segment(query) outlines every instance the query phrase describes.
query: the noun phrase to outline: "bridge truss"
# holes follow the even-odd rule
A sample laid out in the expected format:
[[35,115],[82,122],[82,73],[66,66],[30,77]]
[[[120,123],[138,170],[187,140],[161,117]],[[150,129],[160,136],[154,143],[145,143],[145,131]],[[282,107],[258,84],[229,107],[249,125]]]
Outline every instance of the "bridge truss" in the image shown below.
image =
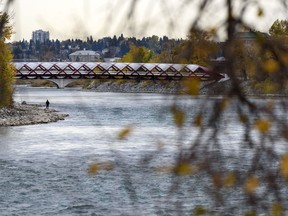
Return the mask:
[[196,77],[203,81],[218,80],[224,77],[220,74],[209,70],[205,67],[193,64],[181,64],[135,63],[117,63],[95,62],[18,62],[14,64],[17,71],[16,78],[21,79],[98,79],[134,79],[141,80],[145,79],[160,80],[179,80],[186,77]]

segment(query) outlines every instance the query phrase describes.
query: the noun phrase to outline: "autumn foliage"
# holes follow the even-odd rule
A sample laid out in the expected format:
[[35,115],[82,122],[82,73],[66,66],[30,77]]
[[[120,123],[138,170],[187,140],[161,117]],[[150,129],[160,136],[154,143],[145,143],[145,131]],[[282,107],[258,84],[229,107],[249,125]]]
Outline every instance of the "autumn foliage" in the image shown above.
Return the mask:
[[15,71],[13,66],[11,64],[12,59],[12,55],[8,46],[5,42],[6,39],[9,39],[12,33],[12,28],[9,24],[9,17],[6,13],[2,13],[1,15],[0,13],[0,23],[1,27],[0,38],[0,88],[0,108],[3,107],[9,107],[13,105],[13,101],[12,97],[13,93],[13,88]]

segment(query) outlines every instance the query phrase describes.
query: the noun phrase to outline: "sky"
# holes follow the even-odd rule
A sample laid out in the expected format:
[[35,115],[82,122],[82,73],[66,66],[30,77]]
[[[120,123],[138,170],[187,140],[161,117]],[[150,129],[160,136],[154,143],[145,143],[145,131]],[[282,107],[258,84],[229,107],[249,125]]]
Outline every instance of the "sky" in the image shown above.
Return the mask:
[[[12,24],[16,33],[13,35],[12,40],[31,40],[32,32],[39,29],[50,32],[50,38],[62,40],[75,38],[84,39],[91,35],[95,39],[99,39],[106,36],[120,36],[121,33],[128,37],[134,36],[140,38],[144,36],[149,36],[156,35],[161,36],[166,35],[173,38],[186,38],[190,25],[195,18],[197,13],[197,9],[201,0],[139,0],[135,1],[131,0],[14,0],[14,2],[9,8],[9,12],[12,17]],[[272,24],[277,18],[282,19],[286,18],[285,11],[277,4],[278,0],[258,0],[264,11],[264,17],[257,18],[258,6],[251,6],[245,15],[245,21],[261,31],[267,31]],[[204,17],[198,22],[204,27],[208,29],[220,26],[225,16],[223,4],[223,0],[213,0],[213,3],[208,8]],[[131,13],[130,7],[136,2],[134,13]],[[241,5],[242,0],[235,0],[236,4]],[[5,0],[1,3],[5,5]]]

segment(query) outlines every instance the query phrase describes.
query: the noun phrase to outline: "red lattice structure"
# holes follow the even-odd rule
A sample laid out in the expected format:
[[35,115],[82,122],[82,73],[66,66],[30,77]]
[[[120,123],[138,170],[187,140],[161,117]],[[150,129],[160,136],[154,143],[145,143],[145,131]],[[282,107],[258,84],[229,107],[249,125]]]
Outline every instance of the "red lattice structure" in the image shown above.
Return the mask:
[[193,64],[173,64],[151,63],[117,63],[95,62],[23,62],[14,63],[17,70],[16,78],[21,79],[136,79],[140,80],[144,79],[161,80],[178,80],[187,77],[196,77],[203,81],[219,80],[223,78],[221,74],[211,71],[205,67]]

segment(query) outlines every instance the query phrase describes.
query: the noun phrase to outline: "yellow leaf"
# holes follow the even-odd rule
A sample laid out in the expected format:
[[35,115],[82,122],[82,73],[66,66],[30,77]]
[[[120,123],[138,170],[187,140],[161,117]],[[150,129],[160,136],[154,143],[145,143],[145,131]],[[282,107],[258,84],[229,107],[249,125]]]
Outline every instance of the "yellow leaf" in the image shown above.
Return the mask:
[[106,162],[98,163],[100,162],[95,162],[91,164],[90,165],[88,168],[88,173],[92,175],[94,175],[99,174],[97,173],[101,170],[104,170],[109,171],[113,169],[113,164],[110,162]]
[[98,174],[97,173],[99,169],[99,167],[98,163],[94,163],[90,165],[88,169],[88,173],[92,175]]
[[268,132],[271,126],[271,124],[268,120],[264,119],[258,119],[257,121],[256,119],[255,126],[259,131],[260,132],[264,134]]
[[194,173],[198,170],[196,166],[189,164],[191,163],[186,162],[182,162],[176,166],[175,169],[175,173],[178,175],[184,176],[185,175],[189,175]]
[[280,170],[283,176],[287,178],[288,178],[288,154],[286,154],[282,156],[280,162]]
[[224,180],[224,185],[227,187],[233,187],[235,185],[236,181],[236,176],[234,172],[229,172],[226,176]]
[[202,115],[200,114],[196,116],[194,120],[194,124],[199,127],[203,126],[202,125]]
[[277,203],[273,204],[273,205],[271,209],[271,214],[269,215],[274,216],[280,216],[284,215],[282,214],[283,212],[283,208],[281,204]]
[[175,124],[179,127],[182,127],[184,124],[186,117],[185,113],[183,111],[176,107],[173,107],[172,110],[172,112]]
[[264,70],[269,73],[274,73],[278,71],[279,69],[280,68],[278,63],[276,63],[278,62],[272,59],[270,59],[264,63],[263,66]]
[[195,96],[199,95],[200,87],[200,79],[194,78],[189,78],[184,81],[184,85],[186,92],[190,95]]
[[244,188],[247,193],[252,193],[256,190],[259,185],[259,180],[256,176],[252,176],[248,178],[245,183]]
[[118,138],[118,139],[122,140],[128,137],[130,134],[132,130],[132,128],[130,127],[126,128],[125,128],[119,132],[117,136]]

